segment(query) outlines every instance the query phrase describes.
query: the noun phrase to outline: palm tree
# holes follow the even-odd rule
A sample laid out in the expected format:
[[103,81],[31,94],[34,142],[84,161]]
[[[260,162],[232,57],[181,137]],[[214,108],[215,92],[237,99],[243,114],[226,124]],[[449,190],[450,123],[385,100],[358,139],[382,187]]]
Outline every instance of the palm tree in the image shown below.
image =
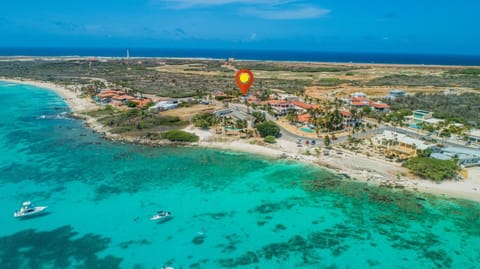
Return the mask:
[[335,109],[335,110],[327,115],[327,129],[330,131],[338,130],[341,125],[342,125],[343,119],[342,115],[341,114],[338,109]]
[[244,120],[238,119],[235,123],[235,127],[242,130],[246,129],[248,126],[248,124],[246,120]]
[[298,121],[298,111],[295,109],[288,109],[287,113],[286,118],[290,123],[293,123]]

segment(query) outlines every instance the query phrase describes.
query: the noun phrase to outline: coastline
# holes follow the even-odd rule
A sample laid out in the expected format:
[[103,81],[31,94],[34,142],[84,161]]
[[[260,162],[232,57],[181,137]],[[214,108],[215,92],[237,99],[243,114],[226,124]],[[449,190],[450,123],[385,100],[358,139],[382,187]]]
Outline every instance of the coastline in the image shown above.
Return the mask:
[[398,189],[403,189],[442,196],[446,198],[456,198],[470,200],[480,202],[480,167],[475,168],[475,173],[465,180],[461,181],[447,181],[440,183],[419,178],[409,173],[408,170],[397,163],[393,163],[367,156],[353,154],[353,153],[336,149],[330,152],[337,152],[327,156],[322,155],[316,156],[302,154],[296,144],[282,139],[277,139],[277,145],[260,146],[243,140],[216,142],[208,131],[190,126],[183,130],[194,133],[201,138],[198,146],[224,150],[230,150],[261,155],[274,159],[287,159],[320,166],[335,174],[342,175],[351,180]]
[[[474,64],[470,65],[466,64],[438,64],[406,63],[393,63],[371,62],[334,61],[316,61],[294,60],[273,60],[251,59],[235,59],[236,62],[265,62],[291,64],[311,64],[316,65],[349,66],[360,66],[383,67],[400,67],[423,68],[453,68],[457,69],[466,68],[476,68],[480,67],[480,64]],[[43,56],[17,55],[15,56],[0,56],[0,60],[5,61],[17,60],[28,61],[39,59],[46,60],[86,60],[90,58],[94,58],[100,60],[120,60],[125,58],[122,56],[81,56],[77,55],[65,56]],[[224,61],[226,58],[200,57],[183,57],[161,56],[140,56],[136,57],[129,57],[133,60],[149,59],[166,60],[188,60],[211,61]]]
[[[456,181],[449,181],[441,183],[420,179],[408,174],[407,170],[396,163],[392,163],[382,160],[355,154],[349,152],[337,150],[330,156],[316,156],[302,154],[296,144],[279,138],[277,145],[262,146],[252,144],[245,140],[225,141],[220,142],[212,140],[211,134],[207,131],[190,126],[183,130],[195,133],[200,137],[200,141],[194,145],[202,147],[236,151],[261,155],[273,158],[284,158],[320,166],[334,173],[346,176],[352,180],[393,188],[405,189],[438,195],[448,198],[460,198],[480,202],[480,168],[475,170],[474,174],[467,179],[460,182]],[[152,146],[174,144],[162,141],[152,141],[147,139],[123,137],[119,135],[110,133],[107,128],[93,118],[83,113],[83,112],[100,108],[102,107],[87,98],[81,98],[76,94],[74,89],[69,89],[52,83],[36,81],[25,79],[9,79],[0,77],[0,81],[10,83],[30,85],[55,92],[64,99],[71,111],[73,116],[83,120],[86,126],[101,134],[106,138],[115,141],[123,141],[131,143],[146,144]]]

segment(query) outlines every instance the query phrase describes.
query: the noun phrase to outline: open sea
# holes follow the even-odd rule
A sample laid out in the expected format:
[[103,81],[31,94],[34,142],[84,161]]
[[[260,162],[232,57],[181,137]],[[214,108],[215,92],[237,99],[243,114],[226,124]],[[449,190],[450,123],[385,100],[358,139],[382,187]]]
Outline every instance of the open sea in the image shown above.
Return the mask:
[[59,56],[126,57],[126,51],[129,49],[129,53],[130,57],[155,57],[178,58],[197,58],[220,59],[234,58],[244,60],[294,61],[315,62],[363,63],[394,64],[444,65],[453,65],[480,66],[480,55],[430,54],[383,53],[353,52],[332,52],[308,51],[255,50],[197,49],[173,49],[151,48],[64,48],[60,47],[54,48],[28,48],[24,47],[16,48],[0,47],[0,56]]
[[[69,107],[54,92],[34,87],[0,82],[0,234],[0,269],[83,268],[87,269],[142,268],[149,269],[170,266],[176,269],[225,268],[479,268],[480,254],[480,203],[442,198],[402,191],[395,191],[343,179],[319,167],[283,160],[272,160],[256,155],[200,148],[170,147],[157,148],[109,142],[83,126],[82,122],[64,116]],[[24,200],[31,200],[38,205],[48,205],[48,214],[26,220],[14,219],[13,214]],[[152,222],[149,217],[158,210],[170,210],[175,217],[164,223]]]

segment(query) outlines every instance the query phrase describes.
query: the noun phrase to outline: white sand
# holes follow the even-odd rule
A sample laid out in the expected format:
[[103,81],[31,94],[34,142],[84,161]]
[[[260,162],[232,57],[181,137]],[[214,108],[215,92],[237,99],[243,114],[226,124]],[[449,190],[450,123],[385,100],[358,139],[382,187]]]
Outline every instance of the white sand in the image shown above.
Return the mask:
[[76,93],[74,89],[68,89],[62,86],[56,84],[23,79],[8,79],[0,77],[0,81],[5,81],[10,83],[23,84],[30,85],[54,91],[62,97],[66,101],[70,108],[71,112],[82,112],[97,109],[100,107],[89,98],[79,98]]

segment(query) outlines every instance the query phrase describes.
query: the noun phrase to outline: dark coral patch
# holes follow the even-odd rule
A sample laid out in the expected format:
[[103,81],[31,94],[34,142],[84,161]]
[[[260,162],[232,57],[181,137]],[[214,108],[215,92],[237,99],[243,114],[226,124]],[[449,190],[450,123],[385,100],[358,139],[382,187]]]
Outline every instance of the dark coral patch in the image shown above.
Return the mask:
[[111,256],[110,255],[103,258],[97,256],[98,253],[106,249],[110,243],[110,239],[99,235],[87,234],[77,239],[72,239],[78,235],[71,226],[63,226],[54,230],[43,232],[31,229],[22,231],[9,236],[0,238],[0,262],[2,269],[9,269],[20,268],[23,266],[30,268],[50,268],[50,267],[62,269],[71,267],[95,269],[108,268],[114,269],[119,268],[122,258]]

